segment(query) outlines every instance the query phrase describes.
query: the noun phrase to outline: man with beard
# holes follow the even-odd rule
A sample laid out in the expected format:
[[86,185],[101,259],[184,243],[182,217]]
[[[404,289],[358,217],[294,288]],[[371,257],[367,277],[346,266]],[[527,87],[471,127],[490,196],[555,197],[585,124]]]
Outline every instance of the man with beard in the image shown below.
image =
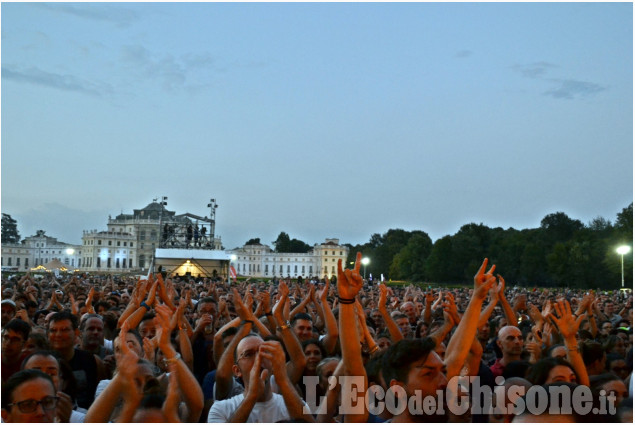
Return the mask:
[[523,346],[523,341],[522,332],[516,326],[504,326],[498,333],[497,345],[502,350],[502,358],[498,358],[494,364],[490,368],[495,377],[502,375],[506,366],[511,362],[520,360]]

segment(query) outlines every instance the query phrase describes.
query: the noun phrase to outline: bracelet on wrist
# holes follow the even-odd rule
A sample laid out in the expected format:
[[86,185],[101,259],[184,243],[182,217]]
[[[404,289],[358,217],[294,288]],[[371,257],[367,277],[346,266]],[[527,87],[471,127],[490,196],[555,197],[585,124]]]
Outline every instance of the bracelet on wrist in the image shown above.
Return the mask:
[[271,311],[267,312],[266,311],[265,316],[273,316]]
[[355,302],[355,298],[351,299],[347,299],[343,298],[338,295],[338,299],[340,304],[354,304]]
[[181,354],[177,352],[175,356],[169,359],[166,358],[165,361],[168,363],[174,363],[181,359]]
[[278,326],[278,330],[282,331],[286,329],[290,328],[290,323],[291,322],[287,321],[285,323],[280,326]]
[[254,321],[250,320],[242,320],[239,324],[239,326],[242,326],[249,323],[249,325],[250,323],[253,327]]
[[144,301],[142,301],[139,305],[141,306],[139,307],[143,307],[147,310],[145,311],[150,311],[151,309],[151,307]]

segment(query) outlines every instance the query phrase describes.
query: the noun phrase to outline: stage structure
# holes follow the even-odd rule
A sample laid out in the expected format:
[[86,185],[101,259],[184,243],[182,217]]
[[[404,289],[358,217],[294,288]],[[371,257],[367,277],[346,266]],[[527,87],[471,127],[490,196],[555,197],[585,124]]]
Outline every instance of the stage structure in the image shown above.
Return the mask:
[[190,249],[162,249],[160,248],[155,250],[154,267],[154,272],[164,272],[171,277],[180,276],[178,277],[190,276],[194,278],[203,277],[223,277],[227,279],[231,256],[224,251],[218,250]]

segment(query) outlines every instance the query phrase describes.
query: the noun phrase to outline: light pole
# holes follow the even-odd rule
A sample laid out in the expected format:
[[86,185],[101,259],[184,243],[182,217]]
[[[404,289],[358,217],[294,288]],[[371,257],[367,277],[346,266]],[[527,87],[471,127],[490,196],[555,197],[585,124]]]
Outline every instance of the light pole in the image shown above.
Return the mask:
[[210,215],[210,221],[211,219],[210,228],[210,237],[212,249],[215,249],[214,243],[215,231],[215,212],[218,205],[213,197],[207,205],[211,210]]
[[362,258],[361,262],[364,267],[364,279],[366,279],[366,266],[369,264],[370,260],[368,257],[363,257],[365,258]]
[[621,280],[622,288],[624,288],[624,267],[623,258],[625,254],[629,253],[631,249],[630,246],[624,245],[619,247],[618,247],[616,251],[621,257]]
[[162,227],[162,214],[164,209],[167,204],[167,201],[168,197],[166,196],[162,196],[162,197],[154,199],[155,202],[160,199],[159,204],[160,205],[159,224],[158,234],[159,240],[159,245],[158,243],[159,248],[163,248],[164,246],[164,242],[166,241],[162,241],[163,230]]

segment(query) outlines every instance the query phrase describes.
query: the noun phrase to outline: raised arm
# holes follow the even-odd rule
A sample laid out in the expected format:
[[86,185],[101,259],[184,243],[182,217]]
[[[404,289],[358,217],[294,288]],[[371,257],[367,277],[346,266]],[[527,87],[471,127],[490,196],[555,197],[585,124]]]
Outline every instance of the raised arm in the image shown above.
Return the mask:
[[437,345],[444,341],[446,336],[450,333],[453,328],[461,322],[458,316],[458,312],[452,310],[452,309],[456,310],[456,305],[447,303],[446,301],[443,305],[444,324],[437,329],[433,334],[428,336],[433,339]]
[[257,329],[260,334],[263,338],[271,334],[265,325],[260,322],[251,309],[246,306],[242,301],[237,289],[233,287],[233,299],[234,305],[236,312],[243,320],[247,320],[252,322],[255,329]]
[[553,305],[558,317],[551,313],[550,317],[557,327],[564,340],[567,353],[567,357],[578,377],[578,384],[589,386],[590,384],[588,374],[582,357],[580,353],[576,336],[580,323],[584,318],[584,314],[576,318],[572,313],[569,302],[565,300],[562,300]]
[[291,360],[287,363],[286,368],[288,376],[293,383],[298,383],[302,376],[306,363],[306,357],[303,352],[301,344],[287,321],[285,321],[283,313],[284,306],[287,302],[289,292],[288,287],[284,282],[280,282],[278,290],[280,295],[279,299],[273,310],[273,316],[277,324],[278,334],[282,340]]
[[130,302],[118,320],[117,328],[121,328],[125,320],[131,315],[139,308],[140,304],[144,299],[147,291],[147,281],[138,280],[137,284],[133,291],[130,298]]
[[434,295],[432,291],[433,290],[430,290],[426,292],[424,299],[425,303],[425,307],[422,314],[423,321],[428,325],[430,325],[432,321],[432,304],[434,300]]
[[294,316],[303,311],[311,300],[314,289],[314,286],[311,286],[309,291],[307,294],[297,306],[291,311],[289,316],[289,320],[293,319]]
[[158,344],[168,363],[173,363],[178,377],[178,381],[184,401],[187,406],[189,411],[188,422],[198,422],[204,403],[202,389],[188,367],[175,350],[170,341],[170,316],[172,312],[170,308],[164,305],[157,305],[155,309],[157,314],[159,325],[157,328]]
[[499,295],[500,287],[494,286],[489,290],[490,301],[483,311],[481,313],[479,317],[478,324],[479,328],[489,321],[489,319],[499,301]]
[[505,282],[502,276],[498,275],[499,281],[499,301],[504,312],[507,322],[507,326],[518,326],[518,322],[513,310],[506,297],[505,296]]
[[217,365],[215,383],[216,388],[215,393],[215,400],[224,400],[228,397],[232,387],[233,377],[233,372],[232,367],[235,363],[234,354],[236,348],[238,344],[252,329],[252,323],[246,322],[241,325],[238,331],[234,336],[229,344],[222,354]]
[[390,335],[392,343],[395,343],[404,338],[399,328],[392,317],[389,313],[386,307],[388,289],[384,283],[381,283],[380,288],[380,296],[379,300],[378,309],[384,320],[387,329]]
[[241,320],[238,316],[232,320],[224,325],[222,328],[217,331],[214,337],[213,346],[213,352],[214,360],[215,364],[219,365],[220,360],[225,350],[222,339],[222,335],[224,331],[231,327],[238,327],[241,321]]
[[288,376],[285,366],[285,354],[281,344],[277,341],[264,341],[259,348],[259,354],[262,358],[270,361],[272,365],[272,371],[278,387],[280,395],[282,395],[291,420],[297,420],[301,418],[308,422],[314,422],[313,416],[308,412],[305,413],[303,408],[305,405],[297,392]]
[[330,285],[329,279],[325,277],[325,284],[324,288],[320,294],[320,302],[324,317],[324,321],[326,330],[326,334],[323,340],[323,344],[328,354],[330,355],[334,352],[339,335],[338,325],[331,308],[328,303],[327,298]]
[[[340,343],[344,365],[349,376],[363,378],[363,384],[361,387],[357,386],[356,390],[358,403],[364,399],[364,394],[368,386],[367,377],[362,358],[360,338],[356,326],[353,325],[356,319],[354,309],[355,298],[363,285],[363,280],[359,273],[361,262],[361,252],[358,252],[356,259],[354,270],[342,269],[342,259],[338,260],[338,275],[337,284],[338,296],[340,303],[339,321]],[[368,411],[364,408],[362,414],[347,414],[343,417],[345,422],[365,422],[368,417]],[[355,394],[352,394],[352,399],[355,400]]]
[[126,323],[127,321],[130,329],[136,329],[145,314],[150,311],[150,310],[155,303],[156,298],[157,282],[154,282],[149,292],[147,300],[143,302],[141,302],[139,308],[126,319]]
[[446,352],[445,363],[447,370],[446,374],[448,379],[458,375],[465,363],[477,330],[478,320],[481,310],[482,304],[490,288],[496,283],[496,278],[492,275],[495,268],[494,264],[486,274],[488,261],[486,258],[474,278],[474,290],[467,308],[455,332],[451,338],[447,347]]
[[138,367],[138,355],[130,349],[124,341],[121,345],[122,356],[118,366],[118,372],[89,408],[84,419],[84,423],[106,423],[114,419],[112,414],[122,395],[127,395],[128,401],[124,405],[123,413],[125,417],[123,419],[131,423],[132,416],[140,398],[130,390],[138,391],[135,384],[135,377]]

